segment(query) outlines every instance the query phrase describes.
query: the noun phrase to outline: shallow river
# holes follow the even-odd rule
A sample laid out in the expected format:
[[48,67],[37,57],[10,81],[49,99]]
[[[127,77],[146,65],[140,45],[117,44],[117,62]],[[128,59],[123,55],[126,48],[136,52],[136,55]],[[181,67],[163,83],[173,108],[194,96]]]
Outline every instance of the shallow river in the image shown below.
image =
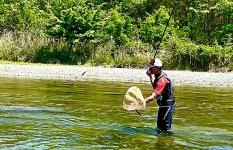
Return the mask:
[[122,103],[125,92],[130,86],[135,85],[139,87],[142,91],[144,96],[150,95],[151,89],[149,84],[120,83],[112,82],[78,82],[72,86],[70,86],[71,81],[15,79],[5,78],[0,78],[0,149],[233,149],[233,88],[212,88],[190,87],[176,87],[175,92],[177,107],[174,117],[173,124],[174,135],[170,136],[165,134],[157,135],[155,133],[156,120],[158,108],[155,102],[150,103],[148,107],[145,111],[141,111],[142,118],[134,111],[127,111],[122,108]]

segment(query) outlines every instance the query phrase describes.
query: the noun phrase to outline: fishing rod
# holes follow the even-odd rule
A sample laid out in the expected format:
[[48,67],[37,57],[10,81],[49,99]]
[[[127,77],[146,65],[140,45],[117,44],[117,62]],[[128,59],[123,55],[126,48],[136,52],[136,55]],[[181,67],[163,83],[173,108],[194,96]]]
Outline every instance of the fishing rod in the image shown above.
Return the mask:
[[172,11],[168,20],[166,23],[166,26],[164,30],[161,38],[160,39],[158,46],[153,46],[155,49],[155,53],[153,59],[155,59],[155,57],[160,47],[160,45],[162,41],[165,34],[167,28],[169,24],[171,18],[176,6],[177,2],[178,1],[174,1],[174,5]]
[[[162,41],[165,34],[166,30],[168,26],[173,13],[174,13],[175,8],[177,3],[177,1],[174,1],[174,5],[168,20],[166,23],[166,26],[164,30],[161,38],[160,39],[158,46],[156,46],[157,47],[154,46],[152,46],[156,48],[155,49],[155,53],[153,59],[155,59],[155,57],[160,47],[160,45]],[[135,110],[139,116],[140,115],[142,117],[141,113],[136,109]],[[151,83],[153,83],[152,80],[153,79],[150,79]]]

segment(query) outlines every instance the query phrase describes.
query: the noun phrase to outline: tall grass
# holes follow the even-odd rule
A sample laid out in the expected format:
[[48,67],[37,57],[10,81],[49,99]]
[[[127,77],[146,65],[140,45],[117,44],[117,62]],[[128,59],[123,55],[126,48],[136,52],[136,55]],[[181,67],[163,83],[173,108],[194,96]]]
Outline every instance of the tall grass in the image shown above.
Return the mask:
[[60,64],[82,64],[87,61],[89,57],[87,57],[83,48],[88,47],[83,45],[81,49],[79,46],[78,51],[74,49],[71,53],[68,49],[69,45],[64,40],[60,39],[51,38],[47,37],[42,33],[34,32],[36,33],[28,32],[5,32],[0,35],[0,59],[3,60],[11,61],[26,62],[43,63]]
[[14,61],[33,62],[35,58],[35,54],[37,50],[41,48],[42,46],[48,44],[50,41],[50,39],[45,37],[44,35],[40,33],[20,32],[3,32],[0,36],[0,59],[5,60]]
[[[108,43],[96,45],[81,44],[73,46],[72,51],[68,51],[69,47],[67,41],[49,38],[41,33],[17,32],[5,32],[0,35],[0,59],[4,60],[22,62],[49,63],[58,64],[90,64],[96,66],[118,67],[137,68],[143,68],[146,63],[154,56],[154,52],[150,44],[146,44],[139,41],[134,42],[126,46],[116,46],[114,42],[110,40]],[[200,71],[233,71],[233,46],[229,45],[224,47],[218,45],[210,46],[196,44],[184,39],[175,39],[171,37],[163,41],[158,57],[163,60],[165,69],[191,70]]]
[[124,68],[122,67],[131,68],[143,68],[146,63],[152,58],[153,54],[152,47],[148,45],[137,42],[130,44],[132,45],[122,46],[118,46],[120,47],[115,46],[113,41],[109,41],[107,44],[101,45],[97,47],[94,55],[93,58],[94,65],[100,65],[112,67],[117,67]]
[[233,69],[233,45],[222,46],[215,44],[217,45],[210,46],[198,44],[196,44],[186,39],[173,39],[171,38],[165,42],[164,43],[165,58],[167,67],[172,69],[185,70],[207,71],[232,71]]

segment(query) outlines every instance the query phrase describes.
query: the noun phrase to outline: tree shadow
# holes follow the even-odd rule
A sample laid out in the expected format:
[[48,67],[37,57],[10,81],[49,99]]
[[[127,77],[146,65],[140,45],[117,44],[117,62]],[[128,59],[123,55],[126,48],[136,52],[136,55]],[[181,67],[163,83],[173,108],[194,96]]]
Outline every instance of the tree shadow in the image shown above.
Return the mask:
[[87,50],[81,49],[83,48],[72,50],[73,51],[68,51],[68,48],[65,46],[60,47],[56,47],[49,45],[42,46],[42,47],[36,51],[34,61],[35,63],[39,63],[56,64],[66,64],[73,65],[80,64],[78,65],[84,64],[89,60],[91,55],[89,51]]

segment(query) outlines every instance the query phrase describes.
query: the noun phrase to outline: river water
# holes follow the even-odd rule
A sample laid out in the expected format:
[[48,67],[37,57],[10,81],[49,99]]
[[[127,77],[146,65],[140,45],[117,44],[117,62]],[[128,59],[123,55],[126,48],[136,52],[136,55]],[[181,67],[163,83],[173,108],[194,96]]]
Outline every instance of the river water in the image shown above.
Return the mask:
[[150,103],[145,111],[141,111],[142,118],[134,111],[127,111],[122,108],[122,102],[125,93],[130,86],[137,85],[142,91],[144,96],[150,95],[151,89],[150,84],[142,84],[92,81],[78,82],[70,86],[71,81],[51,80],[40,80],[20,79],[0,78],[0,149],[222,149],[233,149],[233,88],[214,88],[192,87],[176,87],[175,92],[177,107],[174,117],[173,124],[174,135],[169,136],[165,134],[156,135],[155,130],[157,113],[158,109],[155,102]]

